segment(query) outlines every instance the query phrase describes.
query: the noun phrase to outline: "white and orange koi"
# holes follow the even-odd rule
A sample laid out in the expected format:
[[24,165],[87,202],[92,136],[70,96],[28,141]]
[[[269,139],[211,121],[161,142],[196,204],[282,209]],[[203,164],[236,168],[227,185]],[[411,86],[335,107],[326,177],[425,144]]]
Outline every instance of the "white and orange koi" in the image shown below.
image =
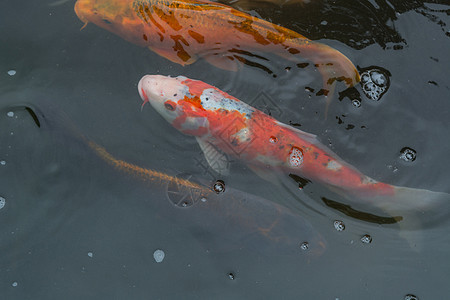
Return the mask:
[[395,186],[375,180],[363,174],[354,167],[344,161],[318,140],[315,135],[304,132],[284,124],[224,92],[206,83],[181,76],[174,78],[157,75],[145,75],[138,84],[139,93],[144,103],[149,102],[157,112],[182,133],[195,136],[210,166],[219,172],[226,170],[226,160],[221,158],[227,155],[238,158],[259,174],[277,170],[287,174],[297,174],[310,180],[324,185],[355,203],[366,203],[382,208],[391,215],[424,214],[432,207],[436,207],[442,203],[450,203],[450,194],[426,190]]

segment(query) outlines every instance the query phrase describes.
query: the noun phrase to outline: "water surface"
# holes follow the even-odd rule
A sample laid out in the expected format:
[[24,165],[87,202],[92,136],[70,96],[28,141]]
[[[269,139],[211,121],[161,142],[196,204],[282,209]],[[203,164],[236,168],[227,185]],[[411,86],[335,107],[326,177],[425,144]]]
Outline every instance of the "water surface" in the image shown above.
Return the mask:
[[[334,196],[313,183],[300,191],[294,182],[287,182],[283,188],[267,183],[238,162],[232,162],[231,177],[219,178],[209,170],[194,139],[179,133],[147,105],[141,112],[137,83],[144,74],[181,75],[206,81],[242,100],[270,113],[279,120],[314,134],[341,157],[369,176],[388,183],[450,193],[449,176],[450,82],[448,74],[450,42],[449,5],[416,1],[312,1],[304,5],[260,5],[250,12],[338,49],[360,68],[379,67],[390,72],[390,88],[378,102],[366,99],[360,86],[333,99],[325,121],[325,99],[305,87],[313,87],[317,91],[318,74],[296,68],[275,57],[267,63],[273,74],[248,66],[236,73],[213,68],[202,60],[186,68],[170,62],[152,52],[129,43],[93,25],[84,28],[73,11],[73,1],[51,6],[52,1],[7,1],[0,3],[0,159],[0,194],[6,201],[0,212],[0,290],[5,299],[145,299],[277,298],[328,299],[402,299],[409,293],[424,299],[441,299],[450,292],[447,282],[450,275],[448,224],[442,220],[415,232],[402,232],[397,225],[378,225],[351,218],[322,204],[320,196]],[[84,135],[118,158],[140,166],[173,175],[190,173],[204,183],[222,178],[230,190],[209,200],[262,197],[266,204],[256,208],[246,203],[241,209],[225,205],[226,214],[220,209],[202,210],[199,203],[187,208],[174,207],[167,195],[167,181],[142,181],[107,164],[88,147],[79,134]],[[290,209],[276,234],[285,237],[281,240],[254,230],[254,224],[269,224],[274,217],[271,202]],[[39,128],[26,107],[38,107],[49,117]],[[417,160],[408,163],[400,159],[400,149],[410,147],[417,152]],[[155,250],[164,250],[164,260],[158,264],[153,257]],[[332,224],[336,220],[344,221],[345,230],[339,233]],[[366,233],[372,237],[372,243],[364,244],[359,240]],[[325,252],[313,250],[322,239],[326,246]],[[299,245],[308,240],[312,247],[304,252]],[[242,211],[247,211],[251,223],[245,224]],[[356,99],[362,101],[359,108],[351,103]]]

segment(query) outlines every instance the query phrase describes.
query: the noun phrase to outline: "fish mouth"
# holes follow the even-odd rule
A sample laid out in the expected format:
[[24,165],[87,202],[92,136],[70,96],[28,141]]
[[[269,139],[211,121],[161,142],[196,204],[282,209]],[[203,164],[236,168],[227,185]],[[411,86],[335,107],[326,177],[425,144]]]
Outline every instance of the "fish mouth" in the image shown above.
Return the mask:
[[143,83],[144,79],[148,76],[145,76],[139,81],[138,86],[138,91],[140,96],[143,101],[142,105],[141,106],[141,110],[142,110],[145,104],[148,103],[149,103],[149,99],[144,89],[143,88]]

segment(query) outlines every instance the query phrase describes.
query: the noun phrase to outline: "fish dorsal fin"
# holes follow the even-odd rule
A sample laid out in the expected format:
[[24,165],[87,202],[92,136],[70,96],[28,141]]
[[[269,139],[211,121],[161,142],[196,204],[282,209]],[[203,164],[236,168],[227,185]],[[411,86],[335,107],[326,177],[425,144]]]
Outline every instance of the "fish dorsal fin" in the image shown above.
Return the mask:
[[276,121],[276,123],[277,125],[286,129],[297,134],[300,138],[310,143],[315,144],[320,144],[320,142],[318,140],[316,135],[306,132],[285,124],[278,121]]
[[230,167],[230,162],[226,154],[221,151],[216,147],[214,145],[203,139],[196,137],[198,143],[204,155],[206,160],[211,168],[218,173],[222,175],[228,175]]

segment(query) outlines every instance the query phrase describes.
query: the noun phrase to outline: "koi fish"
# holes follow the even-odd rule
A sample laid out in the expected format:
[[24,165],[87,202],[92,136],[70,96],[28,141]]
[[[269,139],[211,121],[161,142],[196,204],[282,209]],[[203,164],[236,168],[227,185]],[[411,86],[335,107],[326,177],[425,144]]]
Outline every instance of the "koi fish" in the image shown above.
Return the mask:
[[300,245],[303,241],[308,243],[308,257],[321,255],[326,249],[326,241],[318,231],[305,219],[298,214],[283,206],[261,197],[240,191],[228,186],[223,194],[217,194],[211,189],[212,184],[201,180],[196,182],[130,163],[115,157],[103,147],[82,134],[65,113],[55,105],[41,99],[31,102],[20,103],[16,97],[6,94],[0,97],[1,103],[0,111],[6,116],[6,112],[26,110],[31,116],[35,123],[43,132],[54,135],[56,141],[63,141],[63,148],[70,144],[74,148],[94,155],[119,172],[126,174],[146,183],[155,183],[159,185],[178,189],[180,193],[189,194],[189,201],[195,202],[193,206],[185,209],[169,209],[167,213],[169,218],[181,223],[183,227],[192,228],[197,232],[204,230],[210,231],[207,243],[214,239],[218,239],[217,243],[225,243],[222,239],[230,235],[229,243],[254,249],[266,254],[277,254],[298,255],[300,251]]
[[377,206],[388,212],[391,216],[417,214],[425,214],[432,207],[450,203],[450,194],[412,188],[395,186],[375,180],[363,174],[354,167],[344,161],[319,141],[315,135],[297,129],[284,124],[228,94],[206,83],[181,76],[174,78],[157,75],[146,75],[139,81],[138,90],[144,104],[149,102],[154,109],[180,132],[196,138],[210,166],[219,173],[227,170],[226,161],[227,156],[239,159],[262,177],[272,181],[277,180],[280,172],[286,174],[295,174],[321,184],[338,193],[354,203],[361,203]]
[[79,19],[87,25],[89,22],[114,33],[128,41],[147,48],[175,63],[185,66],[193,63],[200,58],[221,69],[236,71],[244,63],[268,71],[268,68],[252,60],[268,61],[258,53],[272,53],[296,63],[304,63],[301,58],[312,61],[321,74],[323,81],[323,94],[328,95],[330,100],[337,81],[342,81],[349,87],[357,84],[360,80],[359,74],[352,62],[340,52],[326,45],[311,40],[293,31],[249,15],[223,4],[202,0],[77,0],[74,9]]

